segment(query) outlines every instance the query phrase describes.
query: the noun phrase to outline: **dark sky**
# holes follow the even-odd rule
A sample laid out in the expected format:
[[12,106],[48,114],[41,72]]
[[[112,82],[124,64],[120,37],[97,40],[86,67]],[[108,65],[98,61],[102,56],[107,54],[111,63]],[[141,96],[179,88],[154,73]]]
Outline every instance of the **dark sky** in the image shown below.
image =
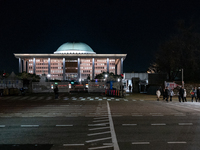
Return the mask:
[[183,19],[187,22],[193,21],[198,23],[200,18],[200,2],[196,1],[172,0],[110,0],[58,0],[0,0],[0,70],[5,70],[10,73],[12,71],[18,72],[18,60],[14,57],[13,53],[48,53],[52,54],[62,44],[66,42],[83,42],[87,44],[98,54],[104,54],[125,53],[127,56],[124,62],[124,72],[135,71],[146,71],[150,64],[156,51],[161,43],[168,39],[168,38],[177,31],[175,25],[178,19]]

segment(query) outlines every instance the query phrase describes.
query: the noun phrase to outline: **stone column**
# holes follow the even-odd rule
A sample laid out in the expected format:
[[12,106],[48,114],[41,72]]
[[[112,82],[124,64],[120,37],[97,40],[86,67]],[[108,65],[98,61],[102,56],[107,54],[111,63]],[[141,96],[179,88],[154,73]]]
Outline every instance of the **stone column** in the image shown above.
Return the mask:
[[65,80],[65,58],[63,58],[63,80]]
[[120,68],[121,70],[120,71],[122,75],[123,73],[123,58],[121,58],[121,62],[120,66],[121,64]]
[[94,66],[95,66],[94,63],[94,58],[92,58],[92,80],[94,80],[95,69]]
[[80,58],[78,58],[78,81],[80,78]]
[[48,60],[48,74],[51,74],[51,61],[49,57]]
[[22,73],[22,65],[21,58],[19,58],[19,73]]
[[107,71],[109,74],[109,58],[107,58]]
[[24,58],[23,63],[23,71],[26,72],[27,72],[26,69],[27,71],[26,64],[26,60]]
[[34,57],[33,60],[33,74],[36,74],[36,62]]

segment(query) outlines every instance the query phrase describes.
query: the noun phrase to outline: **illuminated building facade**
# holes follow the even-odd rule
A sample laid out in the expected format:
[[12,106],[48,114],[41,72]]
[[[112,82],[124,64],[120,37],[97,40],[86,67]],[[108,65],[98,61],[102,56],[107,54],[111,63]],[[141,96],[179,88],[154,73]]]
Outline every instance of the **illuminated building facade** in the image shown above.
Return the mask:
[[48,78],[52,80],[83,80],[88,78],[93,79],[98,74],[105,72],[112,72],[115,74],[119,74],[123,73],[123,62],[126,57],[126,54],[96,54],[87,44],[83,43],[68,43],[70,42],[62,44],[53,54],[14,54],[17,59],[19,59],[19,72],[24,71],[28,73],[35,73],[36,75],[40,75],[44,74],[48,75]]

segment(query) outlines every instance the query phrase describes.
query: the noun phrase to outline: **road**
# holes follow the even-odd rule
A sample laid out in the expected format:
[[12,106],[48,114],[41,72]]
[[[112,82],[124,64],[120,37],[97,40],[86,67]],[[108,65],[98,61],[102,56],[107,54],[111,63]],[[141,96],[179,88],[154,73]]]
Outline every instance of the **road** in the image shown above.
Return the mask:
[[200,103],[190,102],[180,103],[176,101],[170,102],[136,99],[133,99],[128,96],[124,98],[107,97],[99,95],[83,94],[74,94],[68,95],[62,93],[59,100],[54,100],[53,95],[49,94],[36,94],[34,95],[0,97],[0,149],[6,150],[15,149],[25,150],[29,149],[40,150],[75,150],[91,150],[95,149],[114,150],[147,150],[145,149],[152,150],[174,150],[191,150],[200,149],[200,145],[199,141],[200,137],[200,117]]

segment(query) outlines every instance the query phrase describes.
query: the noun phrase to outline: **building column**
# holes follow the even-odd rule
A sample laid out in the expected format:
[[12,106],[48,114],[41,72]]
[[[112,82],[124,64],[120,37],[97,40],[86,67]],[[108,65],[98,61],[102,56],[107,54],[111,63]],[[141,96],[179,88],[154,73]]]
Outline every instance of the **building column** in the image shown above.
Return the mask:
[[95,69],[94,66],[95,66],[94,63],[94,58],[92,58],[92,80],[94,80]]
[[26,60],[24,58],[23,63],[23,70],[25,73],[27,69],[26,66]]
[[19,58],[19,73],[22,73],[22,65],[21,58]]
[[78,81],[80,78],[80,58],[78,58]]
[[50,69],[51,65],[51,62],[49,57],[48,60],[48,73],[50,76],[51,72],[51,67]]
[[121,58],[120,71],[122,75],[123,73],[123,58]]
[[36,74],[36,61],[34,57],[33,60],[33,74]]
[[107,71],[109,74],[109,58],[107,58]]
[[63,80],[65,80],[65,58],[63,58]]

